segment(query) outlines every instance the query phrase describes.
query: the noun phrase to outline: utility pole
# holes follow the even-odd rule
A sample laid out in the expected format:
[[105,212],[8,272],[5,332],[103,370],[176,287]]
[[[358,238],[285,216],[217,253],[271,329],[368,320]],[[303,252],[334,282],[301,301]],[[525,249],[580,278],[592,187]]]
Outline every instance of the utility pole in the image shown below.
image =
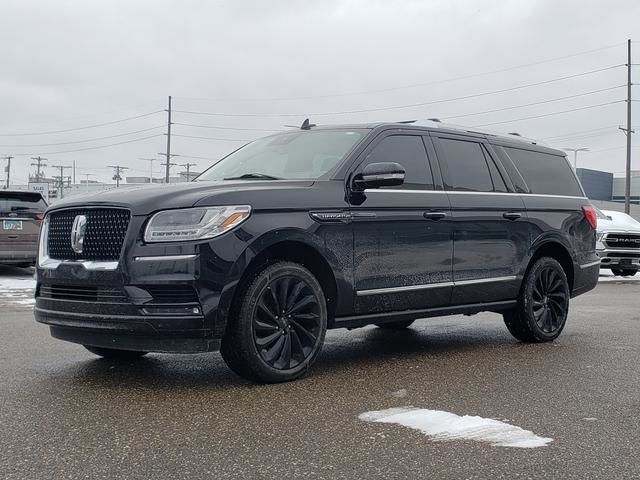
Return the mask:
[[36,181],[40,181],[41,175],[41,168],[47,166],[44,162],[48,160],[48,159],[39,156],[35,157],[31,157],[31,159],[36,161],[36,163],[31,163],[31,166],[37,166]]
[[[170,160],[171,158],[181,156],[178,154],[169,154],[169,157],[167,157],[165,163],[161,163],[162,166],[165,166],[166,170],[165,179],[165,183],[167,184],[169,183],[170,175],[170,167],[176,165],[175,163],[171,163]],[[158,155],[166,156],[166,154],[162,152],[158,152]]]
[[95,174],[84,174],[86,178],[86,183],[85,181],[86,189],[86,193],[89,193],[89,176],[93,176]]
[[567,147],[562,149],[566,151],[573,152],[574,154],[574,170],[578,169],[577,168],[577,156],[578,152],[587,151],[589,151],[589,148],[582,147],[580,148],[571,148]]
[[119,187],[121,178],[120,173],[120,172],[128,169],[128,167],[126,167],[118,165],[112,166],[114,165],[107,166],[115,169],[114,175],[111,179],[116,180],[116,185],[118,189]]
[[10,185],[10,178],[11,164],[11,160],[15,157],[8,155],[3,158],[7,160],[6,173],[6,187],[4,188],[8,189]]
[[62,199],[64,195],[64,170],[67,169],[71,168],[70,166],[58,165],[54,165],[51,167],[56,168],[60,169],[60,175],[55,177],[59,179],[59,198]]
[[77,161],[73,160],[73,183],[75,186],[76,182],[76,162]]
[[153,162],[157,161],[159,159],[153,158],[139,158],[139,160],[142,160],[150,162],[150,170],[149,183],[152,184],[153,182]]
[[190,168],[191,166],[195,166],[198,164],[192,163],[188,163],[184,164],[178,165],[186,168],[187,183],[191,181],[190,172]]
[[170,173],[171,145],[171,127],[172,121],[171,123],[172,105],[172,98],[170,95],[168,98],[168,107],[167,111],[168,115],[167,132],[167,144],[165,158],[166,156],[165,183],[169,184]]
[[627,65],[627,122],[626,129],[622,129],[626,135],[626,166],[625,189],[625,213],[630,214],[631,180],[631,134],[635,132],[631,128],[632,109],[631,90],[632,85],[631,78],[632,67],[631,46],[631,39],[628,39],[627,46],[628,46]]

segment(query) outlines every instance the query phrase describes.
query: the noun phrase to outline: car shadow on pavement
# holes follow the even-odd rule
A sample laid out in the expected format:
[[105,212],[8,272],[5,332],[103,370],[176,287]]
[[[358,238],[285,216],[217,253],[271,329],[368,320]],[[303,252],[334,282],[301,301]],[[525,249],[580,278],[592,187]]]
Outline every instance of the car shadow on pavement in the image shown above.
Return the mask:
[[[425,364],[442,361],[448,356],[469,353],[470,358],[476,356],[479,351],[495,348],[530,349],[534,347],[517,343],[505,331],[503,335],[493,325],[471,322],[433,329],[426,321],[416,327],[400,331],[392,331],[375,328],[368,328],[349,333],[342,330],[331,331],[328,335],[326,344],[317,361],[305,378],[318,379],[327,375],[351,374],[354,369],[363,375],[386,367],[393,369],[396,362],[399,369],[408,362]],[[159,391],[181,389],[223,389],[231,387],[252,388],[261,387],[237,376],[225,365],[219,353],[189,355],[172,355],[152,354],[134,361],[125,361],[97,358],[75,362],[56,371],[56,379],[60,382],[75,386],[106,388],[130,388]]]

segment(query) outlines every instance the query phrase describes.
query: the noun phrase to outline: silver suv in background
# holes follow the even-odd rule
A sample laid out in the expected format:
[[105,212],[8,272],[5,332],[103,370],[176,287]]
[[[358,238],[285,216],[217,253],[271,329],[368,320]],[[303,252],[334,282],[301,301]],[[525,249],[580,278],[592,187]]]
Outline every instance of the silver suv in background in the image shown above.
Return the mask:
[[22,267],[34,266],[37,255],[39,231],[44,212],[48,205],[40,193],[27,191],[0,190],[0,264],[9,264]]
[[640,223],[625,213],[613,211],[596,209],[598,216],[597,229],[598,233],[596,251],[601,260],[601,268],[611,269],[613,275],[628,276],[634,276],[640,268]]

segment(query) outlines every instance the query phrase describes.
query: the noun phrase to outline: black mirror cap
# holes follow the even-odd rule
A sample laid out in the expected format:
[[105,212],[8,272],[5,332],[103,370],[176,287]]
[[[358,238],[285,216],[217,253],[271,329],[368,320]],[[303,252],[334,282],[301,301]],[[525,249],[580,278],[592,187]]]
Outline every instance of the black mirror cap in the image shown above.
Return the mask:
[[397,186],[403,184],[405,176],[405,170],[403,166],[395,162],[380,162],[366,165],[361,172],[355,178],[355,183],[357,187],[361,189],[368,188],[377,188],[387,186]]

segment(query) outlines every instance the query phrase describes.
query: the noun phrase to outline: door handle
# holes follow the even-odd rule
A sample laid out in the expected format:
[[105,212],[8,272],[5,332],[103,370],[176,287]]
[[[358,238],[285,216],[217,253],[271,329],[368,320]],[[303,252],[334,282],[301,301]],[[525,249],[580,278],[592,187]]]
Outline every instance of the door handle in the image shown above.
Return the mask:
[[504,218],[510,220],[516,220],[522,217],[521,213],[515,212],[506,212],[502,214]]
[[447,217],[447,213],[446,212],[434,211],[433,212],[429,211],[424,213],[423,215],[425,219],[437,221]]

